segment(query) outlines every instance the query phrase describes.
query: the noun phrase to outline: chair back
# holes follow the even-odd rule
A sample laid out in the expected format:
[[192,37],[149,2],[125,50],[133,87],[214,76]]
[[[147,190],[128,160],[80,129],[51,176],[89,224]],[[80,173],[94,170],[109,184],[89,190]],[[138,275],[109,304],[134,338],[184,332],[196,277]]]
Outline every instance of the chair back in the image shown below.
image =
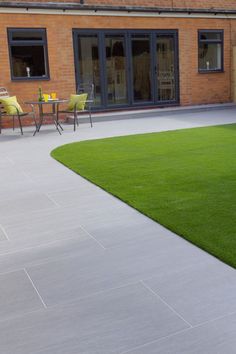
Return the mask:
[[4,87],[0,87],[0,115],[2,114],[6,114],[5,113],[2,103],[1,105],[1,97],[9,97],[9,94],[6,88]]
[[94,84],[92,83],[82,83],[78,85],[77,90],[77,94],[81,94],[86,93],[88,94],[87,100],[91,102],[92,104],[94,101]]

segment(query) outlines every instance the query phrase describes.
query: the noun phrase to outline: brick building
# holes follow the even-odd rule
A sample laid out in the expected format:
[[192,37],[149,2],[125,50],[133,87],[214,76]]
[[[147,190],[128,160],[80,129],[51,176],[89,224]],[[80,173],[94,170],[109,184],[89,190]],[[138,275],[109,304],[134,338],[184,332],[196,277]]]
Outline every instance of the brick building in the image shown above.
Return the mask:
[[236,42],[236,0],[89,0],[36,0],[23,0],[0,1],[0,15],[1,67],[0,86],[6,86],[10,92],[16,94],[23,101],[36,97],[39,86],[46,92],[57,92],[60,97],[67,97],[76,90],[77,85],[81,82],[94,82],[96,98],[95,105],[97,110],[174,105],[186,105],[229,102],[234,100],[234,74],[235,70],[234,49]]

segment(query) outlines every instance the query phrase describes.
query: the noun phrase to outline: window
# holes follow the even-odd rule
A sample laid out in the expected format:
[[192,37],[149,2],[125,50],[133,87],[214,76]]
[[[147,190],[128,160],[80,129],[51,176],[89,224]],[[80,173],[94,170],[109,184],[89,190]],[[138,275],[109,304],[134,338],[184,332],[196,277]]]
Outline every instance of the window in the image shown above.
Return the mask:
[[218,31],[212,30],[200,30],[198,34],[199,44],[199,72],[219,72],[223,71],[223,30]]
[[11,76],[13,80],[22,80],[49,79],[48,60],[47,52],[46,31],[45,29],[17,29],[8,29],[9,52],[11,68]]

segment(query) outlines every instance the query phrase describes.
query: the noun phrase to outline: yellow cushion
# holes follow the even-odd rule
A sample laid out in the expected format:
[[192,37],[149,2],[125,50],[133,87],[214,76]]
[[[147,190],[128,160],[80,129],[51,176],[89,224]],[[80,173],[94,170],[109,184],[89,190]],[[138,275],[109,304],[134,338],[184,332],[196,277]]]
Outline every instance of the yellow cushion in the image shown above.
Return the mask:
[[68,105],[68,110],[74,110],[74,106],[76,105],[76,109],[79,110],[84,110],[86,102],[88,95],[86,92],[85,94],[73,95],[73,93],[70,97],[70,99]]
[[4,111],[9,115],[17,115],[17,108],[19,112],[19,113],[23,113],[23,111],[21,107],[17,101],[16,96],[11,96],[13,97],[0,97],[0,102],[3,106]]

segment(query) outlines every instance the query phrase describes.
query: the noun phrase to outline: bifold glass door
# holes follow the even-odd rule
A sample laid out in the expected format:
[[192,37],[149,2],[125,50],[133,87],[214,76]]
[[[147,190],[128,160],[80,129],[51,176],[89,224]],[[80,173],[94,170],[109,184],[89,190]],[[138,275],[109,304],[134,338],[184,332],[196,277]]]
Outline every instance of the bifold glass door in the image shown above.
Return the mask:
[[[87,83],[93,83],[95,90],[95,105],[100,107],[101,103],[101,87],[100,64],[100,60],[98,35],[83,35],[78,36],[77,40],[78,56],[78,61],[79,65],[75,65],[78,71],[78,77],[80,78],[80,82]],[[78,80],[77,83],[78,85]]]
[[106,87],[107,101],[108,105],[114,105],[127,104],[127,91],[126,68],[126,57],[125,40],[124,35],[119,35],[115,36],[109,35],[105,36],[106,61],[105,66],[107,86]]
[[95,107],[99,109],[139,106],[147,106],[163,104],[177,103],[179,99],[178,78],[178,32],[158,30],[154,31],[130,30],[99,30],[95,31],[89,30],[73,30],[74,42],[75,60],[76,80],[77,84],[82,83],[94,83],[95,87]]
[[149,102],[152,100],[151,81],[151,49],[150,36],[148,35],[136,34],[138,35],[131,35],[132,60],[132,84],[133,98],[134,102]]
[[174,37],[170,35],[158,35],[156,41],[156,49],[157,85],[157,101],[161,102],[164,101],[176,101],[176,79],[175,46]]

